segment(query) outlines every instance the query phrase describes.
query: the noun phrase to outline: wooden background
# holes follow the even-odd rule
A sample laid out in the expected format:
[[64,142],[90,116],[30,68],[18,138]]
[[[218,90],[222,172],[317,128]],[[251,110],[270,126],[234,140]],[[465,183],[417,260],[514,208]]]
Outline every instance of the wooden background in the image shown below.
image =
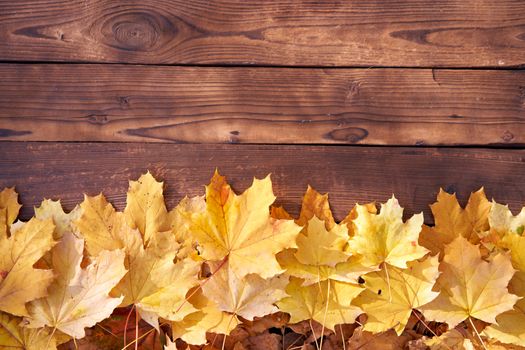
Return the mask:
[[336,217],[341,219],[355,202],[384,201],[395,192],[408,214],[425,210],[425,221],[432,222],[428,209],[440,186],[463,199],[484,184],[488,195],[516,210],[525,199],[525,0],[345,0],[341,1],[279,0],[146,0],[0,0],[0,187],[16,185],[24,205],[21,218],[27,219],[42,198],[60,198],[68,210],[82,199],[82,193],[96,194],[102,190],[119,209],[124,207],[127,182],[149,169],[159,178],[165,180],[168,204],[171,208],[184,194],[199,195],[217,166],[239,192],[248,187],[253,176],[262,177],[271,171],[279,203],[296,214],[307,183],[330,195]]

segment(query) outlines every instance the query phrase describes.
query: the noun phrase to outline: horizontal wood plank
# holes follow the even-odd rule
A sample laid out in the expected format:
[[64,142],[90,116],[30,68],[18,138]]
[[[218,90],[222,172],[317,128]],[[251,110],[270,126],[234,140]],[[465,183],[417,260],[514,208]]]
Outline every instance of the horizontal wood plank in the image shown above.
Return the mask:
[[147,2],[134,0],[0,0],[0,60],[115,62],[154,64],[208,64],[334,66],[503,67],[525,65],[525,2],[521,0],[486,1],[482,0],[353,0],[349,1],[273,0],[250,1],[228,0],[203,0],[181,1],[152,0]]
[[463,204],[470,192],[484,185],[489,198],[494,197],[498,202],[510,204],[511,209],[516,210],[523,204],[525,197],[525,150],[457,149],[453,148],[367,147],[316,146],[204,145],[187,144],[179,145],[124,143],[69,143],[1,142],[0,147],[0,188],[16,185],[24,205],[21,218],[27,219],[32,213],[32,207],[45,198],[61,198],[64,206],[69,209],[82,200],[82,192],[94,195],[102,191],[118,209],[124,209],[128,179],[135,179],[148,169],[159,179],[164,179],[168,206],[172,207],[185,195],[201,195],[216,166],[227,176],[236,190],[241,191],[249,186],[253,176],[262,177],[271,172],[278,203],[294,213],[298,213],[301,197],[309,183],[320,192],[330,192],[330,199],[336,218],[341,219],[356,202],[386,201],[394,192],[408,214],[424,210],[426,222],[432,222],[427,205],[433,202],[440,186],[450,192],[457,191]]
[[317,69],[166,67],[115,65],[2,64],[0,72],[0,139],[28,141],[111,141],[201,143],[334,143],[380,145],[510,145],[525,144],[525,71],[456,70],[438,69]]

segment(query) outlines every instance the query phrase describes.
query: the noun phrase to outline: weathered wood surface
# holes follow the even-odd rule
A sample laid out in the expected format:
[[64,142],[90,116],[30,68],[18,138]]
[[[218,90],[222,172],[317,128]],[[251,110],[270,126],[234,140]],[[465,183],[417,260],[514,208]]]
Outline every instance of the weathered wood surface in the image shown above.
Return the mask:
[[163,67],[118,65],[2,64],[0,68],[0,140],[59,141],[119,141],[201,143],[335,143],[385,145],[510,145],[525,144],[525,71],[456,70],[438,69],[314,69]]
[[252,1],[230,0],[204,0],[182,1],[151,0],[146,2],[134,0],[1,0],[0,5],[0,60],[49,61],[129,62],[133,63],[271,65],[336,66],[503,67],[525,65],[525,2],[521,0],[486,1],[482,0],[356,0],[348,1],[272,0]]
[[159,179],[165,180],[168,207],[172,207],[185,195],[201,195],[216,166],[227,176],[236,190],[241,191],[249,186],[253,176],[262,177],[271,172],[278,203],[294,213],[298,212],[301,199],[308,183],[321,192],[329,191],[331,203],[337,218],[341,219],[356,202],[375,201],[386,201],[394,192],[408,214],[424,210],[426,222],[432,222],[428,207],[434,200],[440,186],[451,192],[457,191],[464,203],[468,194],[484,184],[489,198],[494,197],[497,201],[510,204],[511,209],[515,210],[522,205],[525,198],[525,150],[460,149],[452,148],[295,146],[233,145],[178,145],[123,143],[71,143],[1,142],[0,147],[0,188],[16,185],[24,205],[21,218],[27,219],[32,213],[32,206],[39,204],[43,197],[61,199],[66,209],[72,209],[75,203],[81,202],[83,192],[94,195],[102,191],[118,209],[124,208],[128,179],[135,179],[148,169]]

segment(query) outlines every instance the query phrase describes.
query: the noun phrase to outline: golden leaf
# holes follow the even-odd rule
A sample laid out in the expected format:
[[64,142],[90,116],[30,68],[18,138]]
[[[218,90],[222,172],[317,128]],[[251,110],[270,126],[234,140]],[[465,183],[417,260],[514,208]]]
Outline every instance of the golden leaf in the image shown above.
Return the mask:
[[435,223],[434,227],[423,226],[423,230],[420,236],[420,244],[429,249],[433,255],[439,253],[441,258],[443,253],[444,247],[460,235],[475,244],[479,242],[479,234],[484,231],[488,230],[488,216],[491,204],[486,198],[483,187],[477,191],[471,194],[465,209],[461,208],[458,202],[455,194],[450,194],[440,189],[435,203],[430,206],[434,217]]
[[0,238],[0,310],[19,316],[27,316],[25,303],[47,295],[47,289],[53,278],[51,270],[36,269],[32,266],[49,251],[55,243],[53,239],[54,224],[51,219],[43,221],[33,218],[29,222],[18,225],[14,230],[9,238],[5,237]]
[[464,236],[459,236],[445,247],[445,254],[440,267],[441,274],[436,283],[441,292],[436,299],[420,308],[427,319],[448,323],[451,328],[455,327],[459,322],[471,317],[490,323],[496,323],[496,315],[512,309],[519,297],[508,292],[507,286],[515,271],[512,266],[509,256],[504,254],[497,254],[491,257],[490,261],[482,260],[478,246],[471,244]]
[[227,258],[231,270],[240,278],[251,273],[259,274],[263,278],[268,278],[283,272],[276,259],[275,254],[284,249],[296,246],[295,240],[301,228],[290,220],[278,220],[270,217],[269,207],[275,201],[269,176],[262,180],[254,179],[252,186],[241,195],[236,195],[226,182],[225,178],[216,172],[206,190],[206,213],[196,213],[193,218],[192,231],[198,243],[202,258],[211,261],[220,261]]

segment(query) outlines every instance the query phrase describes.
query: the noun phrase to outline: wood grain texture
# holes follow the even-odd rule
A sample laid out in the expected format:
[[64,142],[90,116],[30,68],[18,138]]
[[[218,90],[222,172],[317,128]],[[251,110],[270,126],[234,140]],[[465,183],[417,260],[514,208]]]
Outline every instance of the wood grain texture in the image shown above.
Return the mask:
[[496,67],[525,65],[525,2],[521,0],[488,1],[484,0],[353,0],[349,1],[275,0],[248,1],[236,0],[152,0],[147,2],[134,0],[0,0],[0,60],[122,62],[134,63],[272,65],[345,66]]
[[118,209],[124,209],[128,179],[135,179],[148,169],[159,179],[165,180],[167,204],[171,208],[185,195],[201,195],[216,166],[228,178],[236,191],[242,191],[250,185],[253,176],[261,178],[271,172],[278,203],[294,213],[298,212],[301,199],[308,183],[321,192],[331,192],[330,199],[336,218],[341,219],[356,202],[385,201],[394,193],[409,214],[424,210],[426,222],[432,222],[428,207],[434,200],[440,186],[450,192],[456,191],[464,204],[469,193],[484,185],[489,198],[494,197],[498,202],[510,204],[511,209],[515,210],[522,205],[525,197],[525,150],[458,149],[450,148],[296,146],[230,145],[177,145],[122,143],[69,143],[1,142],[0,147],[0,188],[16,185],[24,205],[21,218],[27,219],[32,213],[32,207],[39,204],[43,198],[60,198],[68,210],[81,200],[83,191],[93,196],[102,191]]
[[0,134],[1,140],[52,141],[110,141],[208,143],[323,143],[386,145],[510,145],[525,144],[525,71],[506,71],[426,69],[314,69],[166,67],[116,65],[4,64],[0,66]]

